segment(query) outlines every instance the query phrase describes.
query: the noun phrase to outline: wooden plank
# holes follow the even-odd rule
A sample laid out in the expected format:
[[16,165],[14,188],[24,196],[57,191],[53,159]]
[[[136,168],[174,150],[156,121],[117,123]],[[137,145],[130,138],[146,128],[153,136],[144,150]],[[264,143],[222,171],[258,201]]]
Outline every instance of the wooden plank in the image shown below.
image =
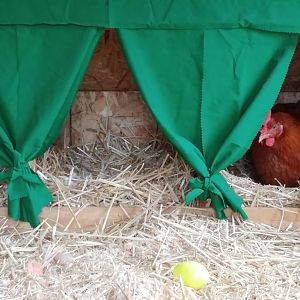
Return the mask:
[[[96,228],[105,229],[123,222],[131,222],[134,218],[143,220],[144,214],[148,212],[141,207],[135,206],[133,207],[113,207],[110,209],[107,207],[87,207],[83,209],[72,209],[72,213],[68,207],[57,208],[57,207],[50,208],[48,207],[44,209],[41,215],[41,219],[46,221],[52,226],[56,224],[59,229],[69,231],[94,231]],[[251,221],[277,227],[284,229],[291,225],[291,229],[300,229],[300,208],[286,208],[282,210],[274,208],[258,207],[247,207],[245,210]],[[215,217],[215,211],[211,208],[199,208],[181,207],[167,208],[161,212],[163,215],[174,214],[182,215]],[[0,225],[4,225],[10,227],[15,227],[19,229],[29,229],[28,223],[17,222],[7,218],[7,208],[0,208]],[[230,219],[233,213],[231,209],[226,209],[226,214]]]

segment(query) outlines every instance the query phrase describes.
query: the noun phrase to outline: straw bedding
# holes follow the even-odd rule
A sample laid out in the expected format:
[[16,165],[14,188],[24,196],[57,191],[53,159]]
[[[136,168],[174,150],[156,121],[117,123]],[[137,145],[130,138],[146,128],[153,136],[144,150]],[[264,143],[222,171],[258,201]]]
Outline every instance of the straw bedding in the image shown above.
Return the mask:
[[[68,233],[49,226],[23,232],[6,226],[5,220],[0,220],[0,299],[222,299],[300,299],[300,232],[289,229],[284,231],[262,224],[247,222],[236,224],[230,220],[222,221],[189,215],[183,217],[176,214],[169,215],[162,213],[162,208],[182,205],[189,178],[193,175],[191,170],[168,145],[161,141],[154,141],[146,146],[137,146],[120,137],[111,137],[109,145],[99,143],[65,150],[52,149],[36,162],[35,169],[43,178],[55,196],[52,205],[74,207],[119,205],[117,206],[138,205],[147,209],[147,213],[139,217],[114,226],[100,227],[89,233]],[[236,192],[242,196],[247,206],[300,207],[299,188],[263,187],[248,177],[250,173],[247,160],[243,160],[223,173]],[[174,264],[184,260],[195,260],[203,263],[210,271],[211,281],[203,290],[195,291],[185,287],[171,277]],[[3,186],[1,190],[0,206],[7,205]]]

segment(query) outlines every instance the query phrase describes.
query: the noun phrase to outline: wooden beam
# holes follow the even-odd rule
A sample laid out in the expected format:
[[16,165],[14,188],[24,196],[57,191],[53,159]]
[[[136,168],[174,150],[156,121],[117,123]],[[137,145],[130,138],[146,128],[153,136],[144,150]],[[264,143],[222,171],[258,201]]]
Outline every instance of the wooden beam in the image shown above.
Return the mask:
[[[93,231],[99,227],[104,234],[106,229],[113,225],[115,227],[118,223],[127,222],[131,222],[135,220],[143,219],[147,211],[141,207],[135,206],[133,207],[112,207],[111,209],[107,207],[88,207],[81,209],[72,209],[72,211],[67,207],[58,208],[56,207],[48,207],[44,209],[41,215],[41,219],[46,221],[44,225],[49,224],[52,226],[56,224],[60,230],[71,231]],[[245,209],[251,221],[277,227],[284,230],[288,225],[293,229],[300,229],[300,208],[288,208],[282,209],[259,207],[249,207]],[[181,215],[215,217],[215,211],[211,208],[199,208],[181,207],[167,208],[161,212],[163,215],[174,214]],[[14,227],[20,229],[30,229],[29,224],[22,222],[18,222],[8,218],[7,212],[7,208],[0,208],[0,226]],[[226,214],[230,219],[233,214],[233,211],[227,208]]]

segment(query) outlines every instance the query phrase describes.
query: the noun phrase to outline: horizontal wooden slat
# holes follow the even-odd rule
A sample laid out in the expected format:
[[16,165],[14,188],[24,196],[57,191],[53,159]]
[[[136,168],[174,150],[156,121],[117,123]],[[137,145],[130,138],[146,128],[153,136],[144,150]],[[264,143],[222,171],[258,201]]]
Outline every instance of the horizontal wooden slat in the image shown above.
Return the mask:
[[[88,207],[81,209],[72,209],[72,211],[67,207],[58,208],[56,207],[50,208],[46,207],[41,214],[41,219],[52,225],[56,224],[59,229],[69,231],[93,231],[97,228],[103,229],[103,234],[106,228],[121,222],[132,222],[134,219],[139,220],[143,220],[147,211],[141,207],[112,207],[111,209],[107,207]],[[291,208],[281,209],[261,207],[247,207],[245,210],[251,221],[277,227],[284,229],[289,226],[294,229],[300,229],[300,208]],[[215,211],[211,208],[192,208],[183,206],[168,208],[162,210],[162,215],[177,214],[181,216],[186,215],[194,217],[200,216],[215,217]],[[4,226],[28,229],[30,228],[27,223],[17,222],[7,218],[7,208],[0,208],[0,225]],[[226,209],[226,214],[230,219],[233,214],[232,209]]]
[[[93,58],[82,83],[81,88],[82,91],[134,91],[138,89],[125,59],[118,40],[116,32],[113,30],[106,30],[94,54]],[[300,46],[298,46],[285,81],[282,88],[282,91],[300,91]]]

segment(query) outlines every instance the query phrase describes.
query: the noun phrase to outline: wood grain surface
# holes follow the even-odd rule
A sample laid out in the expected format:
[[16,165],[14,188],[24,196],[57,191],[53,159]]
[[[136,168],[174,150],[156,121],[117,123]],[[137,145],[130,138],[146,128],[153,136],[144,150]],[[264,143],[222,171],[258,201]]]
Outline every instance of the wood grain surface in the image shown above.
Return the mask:
[[[141,207],[135,206],[125,207],[87,207],[82,209],[63,207],[59,208],[55,207],[52,208],[48,207],[44,208],[40,218],[45,221],[44,228],[48,224],[52,226],[56,225],[59,230],[70,231],[94,231],[98,228],[104,234],[113,226],[123,222],[137,222],[144,221],[145,215],[151,218],[151,213]],[[284,230],[288,227],[295,230],[300,229],[300,208],[290,208],[282,209],[262,207],[247,207],[243,209],[248,215],[250,221],[276,227],[280,230]],[[174,215],[195,217],[197,216],[216,217],[214,208],[195,208],[178,206],[176,207],[169,207],[162,210],[162,215]],[[31,229],[28,223],[15,221],[7,217],[7,208],[0,208],[0,227],[5,227],[23,229]],[[230,221],[234,214],[231,209],[226,209],[225,213]]]

